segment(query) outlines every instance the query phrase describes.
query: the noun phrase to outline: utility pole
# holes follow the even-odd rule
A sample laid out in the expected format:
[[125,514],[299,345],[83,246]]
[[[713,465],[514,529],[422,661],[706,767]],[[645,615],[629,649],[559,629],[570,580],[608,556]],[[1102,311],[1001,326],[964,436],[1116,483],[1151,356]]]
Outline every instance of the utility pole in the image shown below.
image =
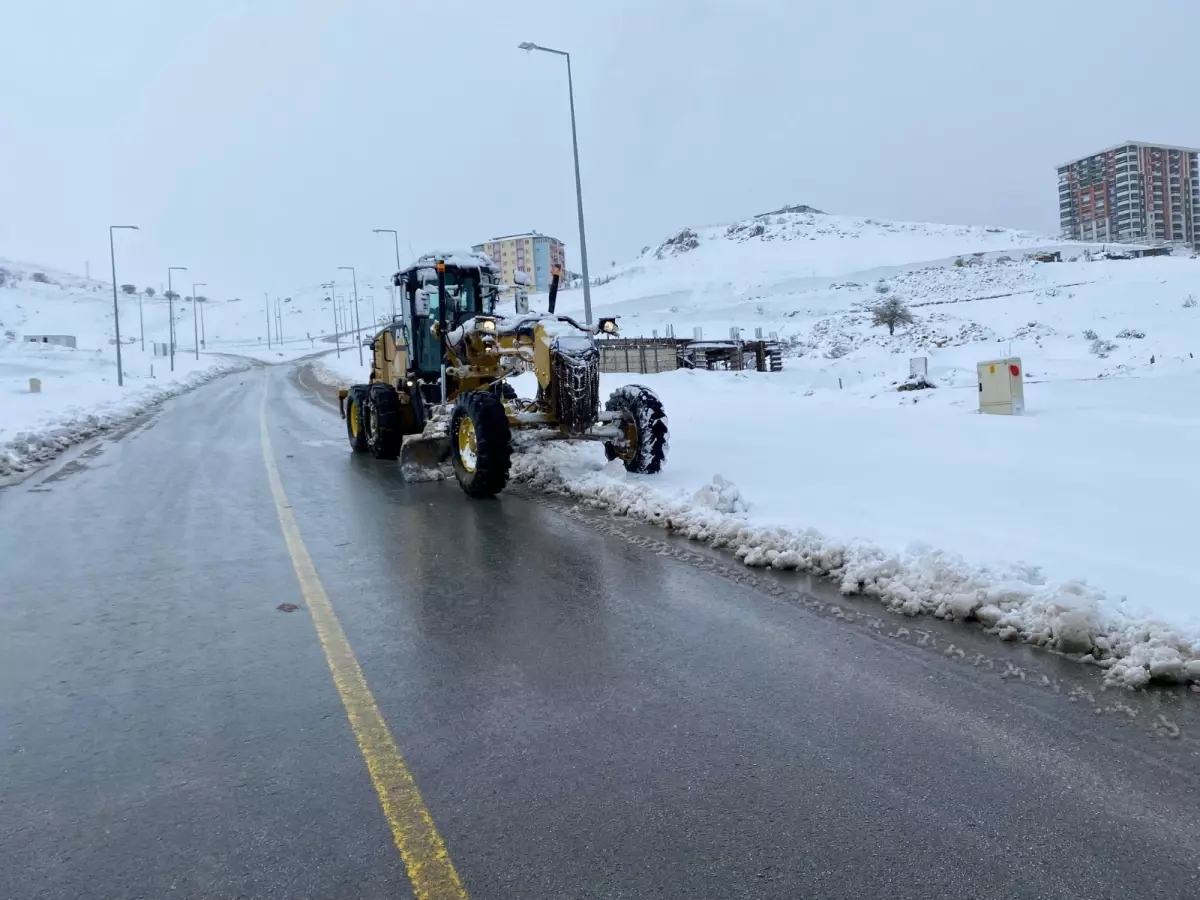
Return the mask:
[[268,344],[269,350],[272,346],[272,333],[269,296],[268,292],[264,292],[265,309],[266,315]]
[[144,319],[142,295],[139,293],[139,316],[140,336],[141,350],[144,354]]
[[340,359],[340,338],[338,334],[337,318],[336,313],[336,302],[334,299],[334,288],[335,286],[333,282],[321,285],[322,289],[329,289],[330,295],[327,299],[333,300],[334,312],[334,329],[335,343],[337,351],[337,355]]
[[169,307],[169,341],[170,371],[174,371],[176,339],[175,334],[175,322],[173,312],[173,292],[171,274],[174,271],[187,271],[186,267],[173,266],[168,268],[168,286],[167,291]]
[[110,257],[112,268],[113,292],[114,320],[118,386],[123,386],[123,368],[119,321],[119,310],[115,269],[115,254],[113,234],[114,229],[123,229],[138,230],[138,226],[130,225],[110,225]]
[[197,306],[197,288],[200,286],[207,286],[207,283],[193,283],[193,290],[192,298],[193,310],[194,340],[195,359],[199,361],[199,328]]
[[357,343],[360,366],[364,364],[361,334],[361,324],[359,316],[359,309],[356,276],[355,268],[352,266],[340,266],[339,269],[344,270],[350,270],[352,274],[352,279],[354,302],[354,321],[356,337],[355,343]]
[[[394,229],[373,229],[374,233],[392,233],[394,240],[396,267],[396,273],[400,273],[401,267],[398,244],[398,232]],[[391,312],[393,321],[396,316],[396,298],[397,290],[392,283],[391,302]],[[405,318],[404,308],[402,303],[401,308],[401,321],[404,322]],[[394,279],[389,279],[390,283]]]
[[565,57],[567,66],[569,96],[577,201],[577,209],[584,298],[585,324],[591,325],[592,319],[591,297],[587,253],[578,146],[573,91],[573,83],[570,53],[538,45],[532,42],[524,42],[519,45],[519,49],[530,51],[539,51]]

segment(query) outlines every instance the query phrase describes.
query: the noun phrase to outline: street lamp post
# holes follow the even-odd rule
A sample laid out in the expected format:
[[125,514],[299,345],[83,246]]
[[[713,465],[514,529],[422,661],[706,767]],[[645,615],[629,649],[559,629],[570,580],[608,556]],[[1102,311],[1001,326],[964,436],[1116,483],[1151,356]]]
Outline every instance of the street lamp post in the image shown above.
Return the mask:
[[123,229],[138,230],[138,226],[132,225],[110,225],[110,257],[112,268],[115,340],[118,372],[118,387],[123,386],[122,356],[119,319],[119,312],[115,268],[115,254],[113,234],[114,229]]
[[520,50],[545,52],[565,57],[567,63],[568,83],[575,173],[581,262],[583,281],[585,324],[592,324],[592,313],[585,230],[578,145],[577,137],[570,54],[564,51],[544,47],[531,42],[524,42],[519,45]]
[[269,295],[266,291],[264,293],[265,309],[267,328],[268,345],[269,349],[272,347],[272,332]]
[[199,331],[197,307],[197,293],[196,289],[200,286],[207,286],[207,283],[193,283],[193,290],[192,298],[193,308],[194,339],[195,359],[199,361]]
[[187,271],[186,267],[173,266],[168,268],[168,292],[169,314],[169,344],[170,368],[172,372],[174,371],[175,349],[175,321],[173,315],[173,292],[171,274],[174,271]]
[[320,285],[324,289],[329,289],[330,293],[329,298],[332,302],[334,313],[334,331],[336,351],[339,359],[340,357],[340,338],[338,330],[337,311],[335,291],[335,284],[333,282]]
[[339,270],[350,270],[352,273],[352,279],[354,302],[356,341],[360,364],[363,365],[363,358],[361,328],[356,281],[356,273],[354,267],[350,266],[339,266]]
[[142,296],[139,292],[139,317],[140,339],[140,344],[141,350],[144,354],[144,317]]
[[[396,269],[397,274],[401,269],[401,265],[398,244],[398,232],[394,229],[374,229],[373,233],[393,233],[395,251]],[[392,284],[391,297],[391,314],[393,319],[395,319],[396,313],[396,288]],[[403,304],[401,306],[401,320],[403,324],[405,318]]]
[[207,300],[205,298],[201,303],[199,308],[200,312],[201,345],[206,349],[207,348],[204,316],[204,311]]

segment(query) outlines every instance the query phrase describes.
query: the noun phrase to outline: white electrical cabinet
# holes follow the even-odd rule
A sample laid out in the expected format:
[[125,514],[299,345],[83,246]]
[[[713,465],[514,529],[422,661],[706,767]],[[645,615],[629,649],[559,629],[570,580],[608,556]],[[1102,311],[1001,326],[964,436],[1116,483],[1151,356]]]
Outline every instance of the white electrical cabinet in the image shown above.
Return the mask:
[[1020,415],[1024,413],[1023,379],[1024,373],[1020,358],[1005,358],[977,363],[979,390],[979,409],[981,413],[1008,415]]

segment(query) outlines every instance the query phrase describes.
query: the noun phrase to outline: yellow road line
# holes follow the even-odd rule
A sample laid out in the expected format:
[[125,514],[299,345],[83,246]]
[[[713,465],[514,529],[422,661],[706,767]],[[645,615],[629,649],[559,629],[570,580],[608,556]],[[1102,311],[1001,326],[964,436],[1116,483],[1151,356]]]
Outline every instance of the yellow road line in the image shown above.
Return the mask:
[[264,389],[260,422],[262,447],[269,480],[280,523],[302,593],[361,752],[410,879],[417,900],[464,900],[468,897],[429,812],[375,700],[303,542],[282,484],[272,451],[266,419],[266,393]]

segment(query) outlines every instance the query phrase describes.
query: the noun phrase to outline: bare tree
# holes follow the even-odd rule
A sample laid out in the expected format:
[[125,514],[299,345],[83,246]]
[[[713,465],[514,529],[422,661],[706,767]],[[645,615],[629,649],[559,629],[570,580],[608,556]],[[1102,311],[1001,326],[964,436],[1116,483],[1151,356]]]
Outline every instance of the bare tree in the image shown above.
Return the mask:
[[121,290],[127,295],[133,295],[137,290],[135,285],[129,284],[121,284]]
[[906,325],[914,323],[914,316],[904,302],[899,298],[894,296],[872,307],[872,327],[886,325],[889,330],[889,335],[894,335],[896,325]]
[[153,298],[155,295],[155,289],[148,286],[144,289],[144,293],[147,298]]
[[170,300],[175,301],[179,300],[180,296],[178,292],[170,291],[166,291],[163,296]]

